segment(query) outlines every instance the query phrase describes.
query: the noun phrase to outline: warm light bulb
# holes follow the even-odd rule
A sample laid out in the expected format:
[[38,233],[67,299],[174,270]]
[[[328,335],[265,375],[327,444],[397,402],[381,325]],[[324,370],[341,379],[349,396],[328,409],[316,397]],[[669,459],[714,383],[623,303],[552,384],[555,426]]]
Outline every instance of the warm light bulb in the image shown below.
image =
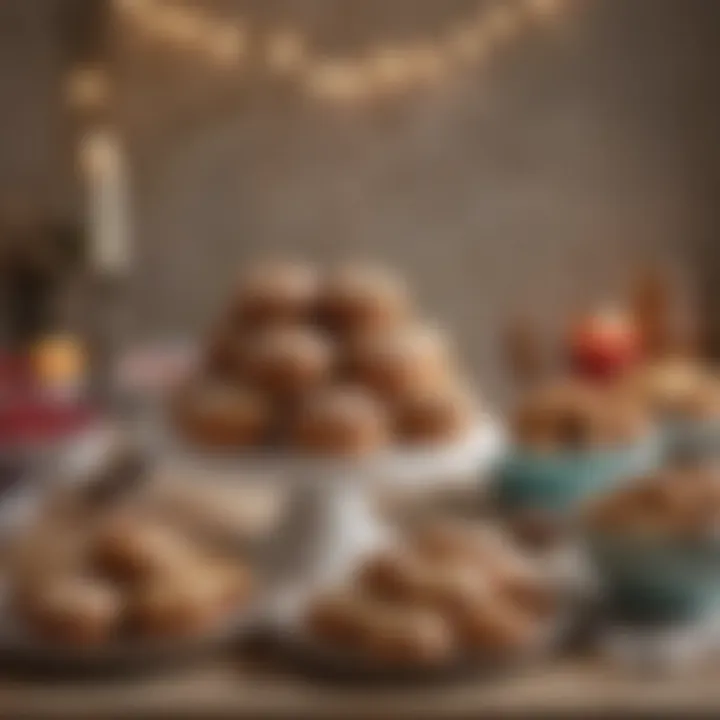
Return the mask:
[[194,13],[183,11],[164,9],[156,15],[153,23],[155,31],[169,40],[180,45],[189,46],[200,41],[204,30],[202,18]]
[[218,62],[226,64],[237,62],[244,53],[247,47],[247,38],[246,31],[242,28],[238,26],[229,26],[225,27],[219,27],[213,31],[210,35],[207,49]]
[[116,10],[128,15],[137,15],[144,10],[148,8],[148,0],[114,0]]
[[308,76],[307,83],[310,92],[322,98],[343,101],[354,101],[359,99],[367,92],[367,86],[363,79],[362,75],[351,62],[323,62],[315,67]]
[[491,39],[503,41],[508,39],[519,29],[520,17],[515,8],[507,5],[498,5],[491,10],[485,18],[484,30]]
[[101,130],[88,134],[80,140],[79,157],[81,166],[88,177],[99,177],[118,163],[118,147],[116,141],[108,132]]
[[471,25],[470,27],[459,28],[448,35],[447,44],[448,52],[460,61],[469,62],[476,62],[488,53],[488,45],[485,36]]
[[386,48],[378,51],[370,56],[368,64],[368,72],[375,83],[385,89],[397,89],[406,84],[410,76],[411,68],[405,53],[398,49]]
[[412,71],[412,77],[424,82],[437,82],[442,78],[447,68],[447,63],[445,58],[441,52],[431,45],[424,45],[410,50],[408,54],[409,66]]
[[266,50],[266,61],[269,68],[276,72],[285,74],[297,69],[302,63],[305,57],[305,42],[301,35],[292,31],[280,31],[268,36]]
[[562,0],[526,0],[526,5],[529,10],[542,17],[551,17],[557,14],[561,10]]

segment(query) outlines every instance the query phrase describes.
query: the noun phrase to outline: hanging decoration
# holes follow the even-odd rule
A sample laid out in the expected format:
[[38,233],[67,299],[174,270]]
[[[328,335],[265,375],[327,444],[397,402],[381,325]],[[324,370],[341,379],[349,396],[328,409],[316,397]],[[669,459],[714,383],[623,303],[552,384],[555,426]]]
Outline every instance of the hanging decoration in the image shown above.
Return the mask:
[[255,30],[243,21],[220,20],[199,8],[165,0],[115,0],[116,9],[122,19],[145,37],[184,52],[193,53],[220,67],[247,71],[251,66],[292,84],[301,92],[311,97],[339,103],[361,103],[402,94],[440,82],[455,69],[483,65],[527,29],[559,18],[569,4],[570,0],[501,0],[491,5],[483,3],[464,21],[450,28],[434,41],[384,44],[353,56],[334,58],[316,50],[306,35],[294,29]]

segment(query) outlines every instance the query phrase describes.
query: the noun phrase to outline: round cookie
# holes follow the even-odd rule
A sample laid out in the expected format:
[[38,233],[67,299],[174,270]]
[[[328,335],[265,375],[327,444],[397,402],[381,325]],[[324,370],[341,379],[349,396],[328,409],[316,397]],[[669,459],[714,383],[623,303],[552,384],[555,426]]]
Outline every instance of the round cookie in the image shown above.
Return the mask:
[[309,263],[284,261],[268,263],[254,267],[242,277],[232,305],[232,314],[237,324],[244,328],[266,327],[270,325],[302,322],[312,319],[316,308],[320,283],[318,273],[315,267]]
[[360,457],[382,449],[389,443],[389,421],[383,406],[371,395],[359,388],[342,386],[324,390],[308,398],[299,409],[292,430],[293,443],[307,453],[320,455]]
[[358,382],[371,388],[384,398],[401,401],[409,397],[425,395],[448,388],[450,379],[449,355],[444,338],[435,328],[411,325],[393,331],[362,336],[352,343],[348,350],[348,364],[350,373]]
[[198,561],[198,550],[177,532],[161,524],[145,521],[140,521],[127,517],[120,517],[112,520],[98,532],[94,540],[93,556],[95,567],[104,574],[120,581],[134,583],[143,582],[153,578],[163,578],[177,574],[178,570]]
[[412,394],[399,403],[396,413],[397,430],[401,441],[411,444],[430,444],[451,442],[462,438],[471,428],[476,415],[474,404],[468,393],[459,390],[441,389],[431,389]]
[[520,404],[512,419],[513,435],[517,443],[524,447],[539,451],[562,449],[580,450],[599,446],[604,443],[607,420],[606,399],[593,387],[579,381],[571,380],[542,386],[529,393]]
[[262,445],[267,439],[271,429],[271,412],[268,403],[258,392],[239,386],[213,382],[202,381],[196,385],[188,388],[178,396],[174,404],[174,421],[181,434],[190,442],[207,447],[221,450],[240,449]]
[[258,334],[246,343],[243,362],[245,374],[248,380],[274,395],[284,397],[295,397],[311,391],[330,377],[334,361],[333,346],[329,339],[319,332],[308,327],[285,326],[271,328]]
[[118,628],[124,607],[122,595],[118,589],[97,579],[70,576],[52,578],[45,583],[37,585],[24,599],[25,618],[33,631],[47,640],[65,644],[83,646],[100,644],[109,640]]
[[403,606],[385,602],[360,593],[345,590],[339,593],[323,596],[312,603],[306,616],[306,625],[314,637],[337,647],[364,654],[369,660],[385,664],[421,665],[446,661],[456,649],[451,627],[441,615],[424,608]]
[[505,537],[491,527],[477,526],[453,520],[437,520],[424,524],[414,530],[410,535],[409,542],[415,552],[435,563],[449,563],[458,562],[481,563],[510,551]]
[[474,604],[478,598],[488,591],[488,586],[478,568],[470,564],[457,562],[433,563],[411,553],[394,552],[381,554],[369,560],[360,568],[357,579],[359,587],[365,594],[408,607],[427,607],[450,615]]
[[514,653],[523,649],[529,649],[536,638],[539,628],[537,621],[513,605],[501,598],[488,595],[483,603],[478,603],[457,619],[457,629],[468,649],[496,654]]
[[361,264],[348,264],[340,267],[330,274],[323,288],[320,301],[321,316],[334,331],[351,337],[357,334],[395,328],[407,319],[410,309],[409,291],[404,283],[390,271],[384,268]]
[[450,624],[441,614],[422,608],[391,606],[381,606],[369,613],[366,617],[362,647],[369,658],[380,663],[395,666],[418,666],[437,665],[449,661],[457,651],[454,633]]
[[204,633],[213,628],[226,614],[227,610],[215,584],[211,583],[206,584],[206,579],[199,573],[185,578],[176,578],[172,581],[152,581],[138,589],[130,604],[129,613],[132,629],[140,635],[148,637],[185,637]]
[[364,636],[365,618],[368,611],[367,601],[361,594],[346,589],[340,591],[327,593],[315,598],[310,604],[305,613],[303,621],[305,626],[312,635],[323,642],[343,647],[355,647],[361,642]]

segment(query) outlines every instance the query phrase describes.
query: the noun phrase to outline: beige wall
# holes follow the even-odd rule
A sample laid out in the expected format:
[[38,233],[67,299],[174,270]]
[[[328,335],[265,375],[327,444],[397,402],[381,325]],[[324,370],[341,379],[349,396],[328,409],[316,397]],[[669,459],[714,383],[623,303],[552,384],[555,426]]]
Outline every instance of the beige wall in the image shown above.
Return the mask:
[[[541,315],[556,319],[571,302],[609,294],[640,259],[669,255],[692,259],[709,226],[707,199],[698,189],[698,174],[710,130],[703,105],[707,78],[708,14],[712,4],[698,0],[566,0],[571,10],[561,27],[532,30],[493,63],[488,72],[457,73],[438,89],[379,108],[343,110],[304,100],[252,73],[243,80],[207,72],[200,62],[157,51],[132,34],[121,36],[120,51],[126,97],[125,116],[136,168],[138,264],[134,293],[134,329],[142,334],[194,331],[207,321],[240,263],[267,252],[307,253],[316,256],[375,255],[396,264],[414,280],[423,306],[453,327],[472,362],[494,388],[500,375],[494,341],[499,321],[515,307],[530,306]],[[424,37],[464,17],[477,3],[458,0],[365,0],[349,20],[349,2],[314,0],[310,2],[236,2],[223,5],[255,22],[276,26],[290,18],[335,53],[398,37]]]

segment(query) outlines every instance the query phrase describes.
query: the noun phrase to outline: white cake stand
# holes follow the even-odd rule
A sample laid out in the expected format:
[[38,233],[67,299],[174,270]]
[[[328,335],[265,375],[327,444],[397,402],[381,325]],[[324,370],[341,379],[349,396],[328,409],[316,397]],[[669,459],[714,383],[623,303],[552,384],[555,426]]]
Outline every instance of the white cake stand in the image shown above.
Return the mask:
[[296,597],[308,588],[327,583],[342,574],[359,557],[386,541],[390,531],[371,509],[370,491],[374,489],[426,488],[447,482],[450,478],[468,476],[479,485],[484,474],[499,455],[505,445],[500,425],[488,418],[481,418],[463,439],[450,445],[418,449],[397,449],[360,460],[332,460],[285,454],[277,452],[253,455],[218,455],[199,451],[171,438],[165,449],[169,457],[197,477],[216,473],[232,482],[242,482],[246,480],[283,483],[290,494],[287,516],[268,551],[267,564],[278,598]]

